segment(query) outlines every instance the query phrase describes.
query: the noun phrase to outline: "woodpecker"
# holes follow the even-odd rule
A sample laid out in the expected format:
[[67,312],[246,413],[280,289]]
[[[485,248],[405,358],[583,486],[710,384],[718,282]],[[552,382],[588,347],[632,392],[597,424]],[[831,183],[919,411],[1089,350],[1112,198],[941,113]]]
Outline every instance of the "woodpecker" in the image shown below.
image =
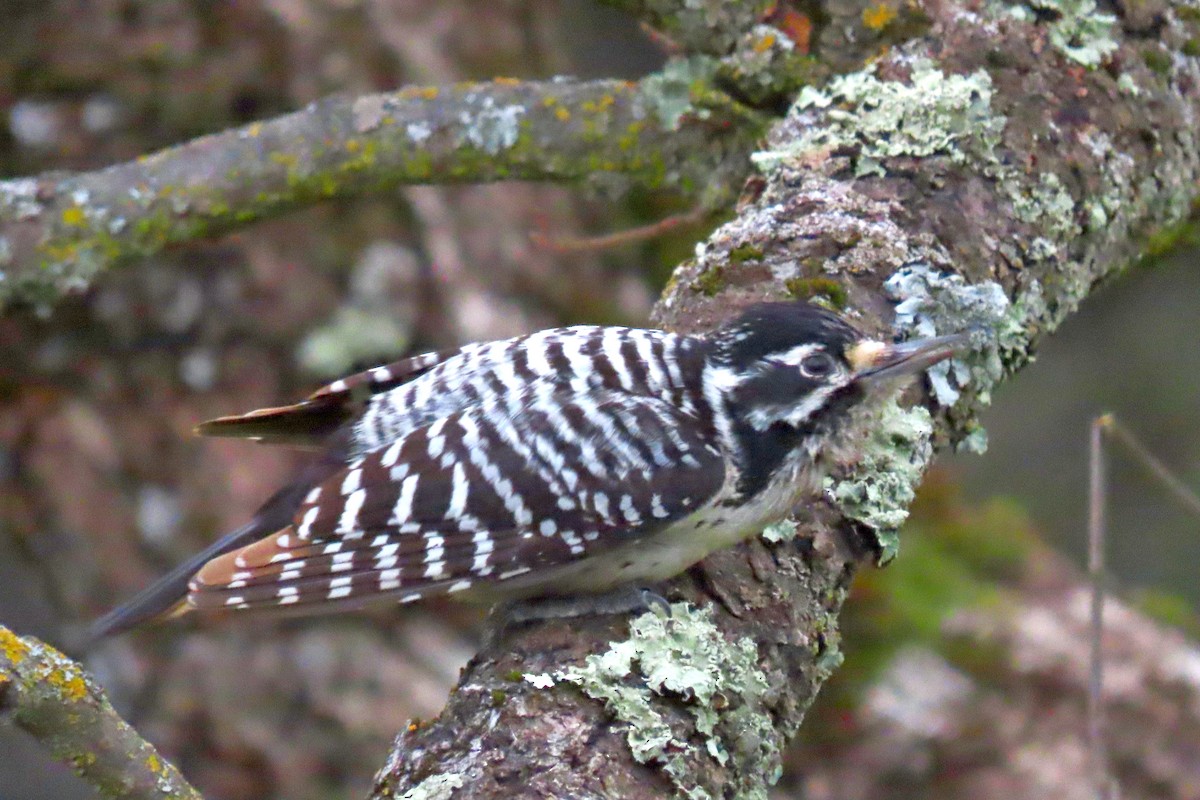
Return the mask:
[[318,614],[381,602],[406,603],[437,595],[455,595],[478,602],[588,595],[653,583],[681,572],[708,554],[752,536],[819,491],[825,466],[847,442],[855,415],[965,344],[965,334],[895,344],[870,339],[834,313],[800,301],[752,305],[731,323],[703,336],[619,327],[575,326],[416,356],[335,381],[296,405],[257,410],[200,424],[197,432],[316,449],[321,454],[294,482],[271,497],[245,526],[228,535],[95,624],[95,635],[113,634],[171,612],[273,610]]

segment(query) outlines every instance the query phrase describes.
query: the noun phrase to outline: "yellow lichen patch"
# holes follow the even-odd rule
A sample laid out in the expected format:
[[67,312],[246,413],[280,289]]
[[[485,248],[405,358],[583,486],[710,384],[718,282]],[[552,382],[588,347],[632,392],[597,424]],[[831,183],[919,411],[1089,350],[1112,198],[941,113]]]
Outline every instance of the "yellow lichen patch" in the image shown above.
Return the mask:
[[754,52],[760,54],[767,51],[776,43],[777,39],[773,34],[768,34],[758,41],[755,44],[753,48]]
[[71,206],[63,211],[62,216],[62,220],[64,224],[77,227],[84,225],[86,218],[83,209],[77,206]]
[[29,654],[29,647],[23,642],[16,635],[6,628],[0,626],[0,651],[2,651],[7,661],[15,665],[22,661]]
[[248,126],[246,130],[247,137],[255,138],[261,134],[262,127],[262,123],[255,122]]
[[357,153],[361,148],[361,142],[356,139],[349,139],[344,146],[348,153]]
[[291,153],[281,152],[274,152],[269,155],[271,161],[281,165],[290,170],[294,168],[298,161],[297,156]]
[[865,8],[862,13],[862,20],[865,26],[874,31],[879,31],[886,27],[897,15],[895,9],[885,3]]
[[568,121],[571,116],[570,111],[565,107],[560,106],[555,110],[555,114],[557,118],[561,121]]
[[87,696],[87,684],[79,670],[71,666],[52,671],[47,677],[48,682],[59,689],[64,697],[73,701],[79,701]]
[[439,94],[439,87],[406,87],[398,92],[399,97],[406,99],[415,98],[419,99],[432,100],[437,98]]
[[516,86],[521,84],[521,80],[511,77],[495,77],[493,83],[504,86]]

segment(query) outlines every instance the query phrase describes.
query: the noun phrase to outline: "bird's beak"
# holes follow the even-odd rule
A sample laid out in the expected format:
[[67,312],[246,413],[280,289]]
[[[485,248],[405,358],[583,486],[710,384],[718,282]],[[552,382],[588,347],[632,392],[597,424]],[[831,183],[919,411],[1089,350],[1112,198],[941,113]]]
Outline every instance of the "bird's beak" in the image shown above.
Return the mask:
[[961,333],[915,340],[897,344],[866,340],[855,345],[847,352],[847,359],[855,370],[855,379],[872,383],[915,374],[954,355],[968,343],[971,334]]

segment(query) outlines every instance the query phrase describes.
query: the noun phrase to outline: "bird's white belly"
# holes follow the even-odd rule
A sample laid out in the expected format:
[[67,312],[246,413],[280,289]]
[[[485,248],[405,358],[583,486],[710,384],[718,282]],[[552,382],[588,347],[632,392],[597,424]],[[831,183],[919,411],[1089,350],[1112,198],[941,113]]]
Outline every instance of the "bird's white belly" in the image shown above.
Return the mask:
[[[780,470],[779,477],[750,502],[741,506],[724,506],[718,501],[710,503],[658,533],[642,537],[608,551],[494,587],[478,586],[489,597],[528,597],[546,594],[561,595],[603,592],[623,585],[654,583],[677,575],[712,552],[731,546],[761,532],[765,526],[786,516],[802,498],[814,495],[821,483],[820,472],[798,454],[790,468]],[[722,490],[717,498],[729,496]]]

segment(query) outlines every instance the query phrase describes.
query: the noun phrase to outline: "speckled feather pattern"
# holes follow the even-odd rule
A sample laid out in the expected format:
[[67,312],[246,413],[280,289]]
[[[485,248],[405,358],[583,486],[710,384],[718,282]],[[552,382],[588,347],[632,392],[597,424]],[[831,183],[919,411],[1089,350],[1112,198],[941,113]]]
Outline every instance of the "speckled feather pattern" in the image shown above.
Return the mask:
[[[255,527],[253,539],[239,540],[203,566],[189,582],[188,605],[201,610],[270,609],[312,612],[447,594],[484,600],[594,592],[671,577],[713,551],[754,534],[819,487],[819,467],[843,416],[863,399],[846,352],[862,335],[835,315],[802,302],[751,306],[736,322],[707,336],[680,336],[656,330],[578,326],[409,358],[334,382],[301,403],[208,422],[201,431],[323,449],[322,466],[289,490],[291,523]],[[255,519],[279,520],[275,512]]]
[[538,581],[529,578],[651,537],[701,508],[726,484],[726,461],[703,389],[706,341],[656,331],[621,328],[573,327],[417,357],[335,382],[310,398],[319,402],[368,396],[365,409],[352,427],[348,463],[307,493],[290,527],[209,563],[191,582],[189,601],[196,608],[250,608],[266,606],[355,605],[389,596],[405,603],[431,594],[469,592],[482,582],[485,596],[503,595],[496,585],[512,582],[514,594],[539,594]]

